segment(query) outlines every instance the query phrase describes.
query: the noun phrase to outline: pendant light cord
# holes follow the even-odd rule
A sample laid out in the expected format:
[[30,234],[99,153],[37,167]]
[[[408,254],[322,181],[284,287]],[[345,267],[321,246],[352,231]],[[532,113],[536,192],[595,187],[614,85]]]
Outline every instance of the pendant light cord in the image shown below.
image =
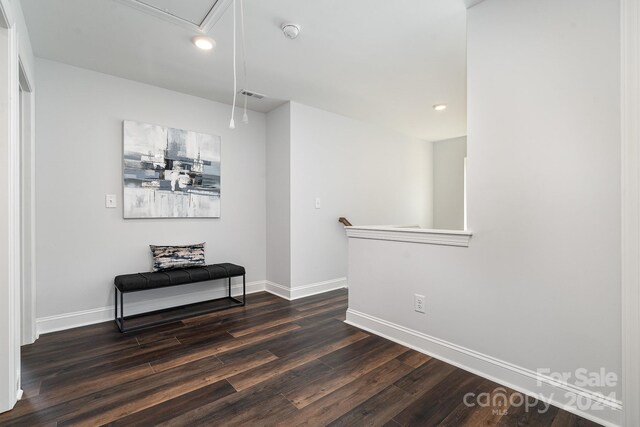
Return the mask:
[[233,0],[232,4],[233,10],[233,72],[234,76],[233,95],[233,99],[231,116],[230,125],[229,124],[230,129],[235,129],[234,115],[235,111],[237,91],[237,81],[236,58],[236,0]]
[[[240,13],[241,35],[241,44],[243,65],[243,69],[244,85],[245,89],[249,88],[248,83],[247,73],[246,56],[245,35],[244,14],[244,0],[240,0]],[[245,124],[248,123],[247,104],[248,97],[245,93],[244,98],[244,107],[243,118],[242,120]]]

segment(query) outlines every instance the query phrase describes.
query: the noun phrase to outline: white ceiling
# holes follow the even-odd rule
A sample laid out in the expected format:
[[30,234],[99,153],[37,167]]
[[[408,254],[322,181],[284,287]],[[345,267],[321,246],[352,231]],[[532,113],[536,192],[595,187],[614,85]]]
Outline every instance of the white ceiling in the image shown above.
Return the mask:
[[[466,134],[466,12],[464,0],[245,0],[246,41],[249,82],[247,89],[266,94],[268,99],[250,101],[250,109],[267,112],[287,99],[348,116],[384,125],[426,140],[446,139]],[[200,51],[191,44],[190,38],[198,32],[153,16],[114,0],[21,0],[35,54],[42,57],[230,104],[232,96],[232,9],[228,9],[208,34],[218,42],[216,48],[209,52]],[[211,0],[142,0],[195,21],[200,20]],[[297,40],[287,40],[279,29],[282,22],[295,22],[303,28]],[[434,112],[432,105],[444,102],[450,106],[445,112]]]
[[192,23],[199,26],[216,3],[218,0],[190,0],[186,1],[166,0],[133,0],[131,1],[142,3]]

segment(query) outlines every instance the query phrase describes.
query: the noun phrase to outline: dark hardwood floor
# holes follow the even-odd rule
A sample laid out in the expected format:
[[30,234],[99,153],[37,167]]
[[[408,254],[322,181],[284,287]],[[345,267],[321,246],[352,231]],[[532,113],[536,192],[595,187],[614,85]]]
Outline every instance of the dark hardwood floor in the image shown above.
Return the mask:
[[551,406],[546,412],[521,407],[470,407],[464,404],[465,393],[501,393],[500,385],[343,323],[347,302],[347,291],[335,291],[291,302],[263,293],[249,295],[247,306],[209,314],[130,334],[120,334],[112,322],[44,335],[33,345],[23,347],[23,386],[25,396],[12,411],[0,415],[0,425],[112,425],[135,426],[165,425],[340,426],[352,425],[463,426],[589,426],[594,424]]

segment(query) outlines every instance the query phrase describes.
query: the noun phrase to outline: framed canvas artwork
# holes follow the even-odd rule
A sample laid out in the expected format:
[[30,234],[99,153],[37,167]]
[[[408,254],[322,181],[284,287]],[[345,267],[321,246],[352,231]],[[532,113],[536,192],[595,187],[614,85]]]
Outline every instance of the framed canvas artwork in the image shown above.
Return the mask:
[[125,218],[186,218],[193,217],[216,218],[220,217],[220,205],[221,183],[220,174],[221,152],[221,138],[217,136],[134,121],[124,121],[123,126],[123,161],[124,183],[123,206]]

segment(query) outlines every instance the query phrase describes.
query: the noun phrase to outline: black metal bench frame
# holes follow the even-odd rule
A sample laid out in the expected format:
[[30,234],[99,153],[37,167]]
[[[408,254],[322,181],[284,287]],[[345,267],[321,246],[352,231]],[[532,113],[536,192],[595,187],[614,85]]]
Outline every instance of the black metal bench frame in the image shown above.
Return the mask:
[[[128,316],[124,316],[124,294],[149,290],[154,289],[158,289],[197,283],[203,281],[194,281],[173,285],[132,290],[130,291],[123,291],[114,285],[115,289],[115,322],[121,333],[131,332],[177,321],[185,318],[209,313],[239,306],[245,306],[246,302],[246,274],[238,275],[227,276],[228,284],[228,296],[167,308]],[[192,306],[194,306],[209,302],[230,300],[233,303],[222,307],[210,308],[192,311],[186,314],[175,316],[133,327],[126,328],[124,321],[160,313],[173,311]],[[242,301],[232,295],[231,290],[232,287],[231,278],[242,276]],[[120,305],[120,315],[118,315],[118,306]],[[224,277],[214,280],[222,280],[226,277]],[[118,299],[121,301],[118,305]]]

